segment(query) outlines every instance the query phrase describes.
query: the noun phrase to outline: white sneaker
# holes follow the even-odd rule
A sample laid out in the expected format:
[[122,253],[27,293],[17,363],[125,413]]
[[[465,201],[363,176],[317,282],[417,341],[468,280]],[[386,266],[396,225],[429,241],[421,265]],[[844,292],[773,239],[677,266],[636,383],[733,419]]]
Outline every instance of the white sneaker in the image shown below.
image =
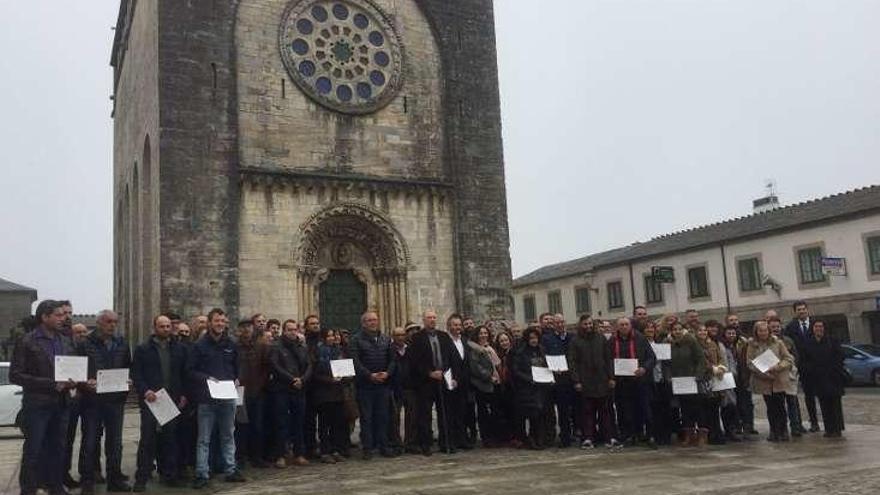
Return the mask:
[[623,446],[617,439],[613,438],[611,438],[605,445],[607,448],[612,449],[619,449],[623,448]]
[[593,441],[589,439],[585,439],[581,444],[581,449],[593,449],[594,447]]

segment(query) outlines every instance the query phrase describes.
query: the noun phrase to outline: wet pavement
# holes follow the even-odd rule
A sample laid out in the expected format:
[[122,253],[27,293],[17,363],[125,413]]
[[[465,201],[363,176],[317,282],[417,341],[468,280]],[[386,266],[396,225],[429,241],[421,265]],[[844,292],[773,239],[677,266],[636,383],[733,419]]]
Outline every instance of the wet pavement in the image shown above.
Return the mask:
[[[391,460],[379,458],[366,462],[355,458],[336,465],[314,465],[296,468],[248,470],[245,475],[252,481],[244,484],[227,484],[217,477],[203,493],[252,494],[444,494],[503,493],[507,495],[526,494],[635,493],[668,494],[678,493],[787,495],[796,492],[800,495],[880,493],[880,389],[854,389],[843,399],[848,428],[844,440],[829,440],[816,433],[785,444],[769,444],[760,437],[753,441],[703,449],[687,448],[669,448],[653,451],[642,448],[633,448],[611,453],[602,447],[589,452],[576,449],[548,449],[540,452],[504,449],[481,449],[449,456],[437,453],[430,457],[406,456]],[[21,439],[2,437],[13,430],[0,429],[0,493],[17,493],[17,467],[21,445]],[[127,414],[124,451],[127,473],[132,474],[137,437],[137,415],[132,411]],[[149,485],[148,491],[158,493],[197,493],[189,489],[171,490],[158,485]],[[755,401],[760,416],[762,401]],[[759,424],[759,430],[766,431],[766,425]]]

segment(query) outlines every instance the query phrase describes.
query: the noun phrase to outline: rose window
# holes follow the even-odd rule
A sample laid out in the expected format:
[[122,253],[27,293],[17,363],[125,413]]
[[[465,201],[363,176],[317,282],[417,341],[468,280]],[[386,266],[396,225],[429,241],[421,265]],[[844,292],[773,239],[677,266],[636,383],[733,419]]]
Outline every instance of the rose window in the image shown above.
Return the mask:
[[397,92],[401,83],[402,49],[395,29],[384,12],[370,0],[299,0],[291,3],[285,12],[280,30],[280,45],[283,61],[289,74],[301,90],[317,102],[336,111],[359,114],[373,112],[387,105]]

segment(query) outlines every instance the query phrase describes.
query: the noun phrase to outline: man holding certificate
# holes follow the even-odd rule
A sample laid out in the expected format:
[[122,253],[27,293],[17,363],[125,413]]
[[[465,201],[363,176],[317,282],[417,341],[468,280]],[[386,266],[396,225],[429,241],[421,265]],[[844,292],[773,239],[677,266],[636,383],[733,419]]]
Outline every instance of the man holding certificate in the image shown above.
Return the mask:
[[193,381],[192,397],[198,404],[197,412],[198,432],[196,459],[196,477],[193,483],[193,488],[198,489],[205,488],[209,481],[209,457],[212,435],[215,428],[219,431],[221,461],[227,482],[242,482],[246,480],[237,469],[235,458],[234,421],[236,405],[236,398],[214,398],[210,392],[208,382],[232,382],[237,386],[238,368],[238,358],[236,346],[228,334],[226,313],[221,309],[215,308],[208,313],[208,332],[191,348],[187,364],[187,375]]
[[582,315],[579,321],[579,332],[577,337],[573,339],[568,351],[568,361],[574,389],[581,397],[583,419],[581,425],[583,433],[582,449],[591,449],[601,440],[612,446],[617,444],[614,434],[613,421],[611,415],[611,404],[609,398],[615,385],[611,352],[606,340],[594,325],[592,318],[588,315]]
[[161,482],[167,486],[179,486],[181,481],[179,467],[182,460],[178,453],[177,432],[179,417],[163,425],[159,424],[148,404],[157,402],[157,394],[164,389],[179,410],[187,405],[187,399],[184,395],[186,350],[180,342],[171,337],[172,323],[168,317],[160,315],[153,319],[153,336],[135,349],[131,370],[131,375],[138,398],[140,409],[140,438],[137,455],[137,467],[133,492],[143,492],[154,468],[154,460],[158,458],[158,470]]
[[647,341],[640,333],[633,331],[630,319],[624,317],[616,320],[616,333],[609,343],[614,361],[615,379],[614,399],[617,410],[619,440],[626,445],[634,445],[639,440],[644,440],[653,446],[654,440],[649,437],[651,431],[650,386],[648,379],[652,376],[655,360],[653,351]]
[[88,359],[88,380],[80,400],[81,415],[83,424],[83,446],[85,463],[80,465],[82,495],[92,495],[95,491],[95,466],[100,438],[100,428],[104,429],[107,482],[107,492],[130,492],[131,488],[126,481],[121,471],[122,451],[122,437],[124,406],[128,393],[127,379],[123,390],[104,393],[98,386],[97,380],[103,371],[118,370],[129,370],[131,363],[131,355],[128,343],[122,336],[116,334],[117,316],[112,310],[103,310],[96,317],[96,328],[85,340],[82,345],[82,352]]
[[27,418],[22,427],[25,436],[19,479],[21,495],[36,495],[39,486],[45,486],[53,494],[66,493],[62,483],[65,460],[67,423],[69,418],[70,391],[77,384],[70,380],[59,382],[55,379],[55,357],[75,355],[71,340],[60,332],[65,319],[64,309],[57,301],[45,300],[38,305],[35,312],[35,328],[21,337],[14,348],[9,372],[10,382],[22,387],[22,415]]
[[[552,441],[555,436],[554,423],[559,425],[559,448],[569,448],[573,438],[574,419],[573,413],[575,398],[566,357],[571,339],[563,323],[543,334],[542,340],[548,363],[554,374],[555,383],[552,387],[552,402],[556,409],[557,422],[548,421],[548,430],[547,434],[548,440]],[[548,407],[549,415],[553,416],[553,407]]]

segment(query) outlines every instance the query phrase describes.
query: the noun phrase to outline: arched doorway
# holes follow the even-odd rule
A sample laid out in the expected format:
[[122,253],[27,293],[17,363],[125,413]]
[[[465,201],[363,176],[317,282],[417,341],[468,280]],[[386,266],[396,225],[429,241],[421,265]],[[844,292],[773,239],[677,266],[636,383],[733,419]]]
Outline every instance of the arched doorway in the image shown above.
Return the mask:
[[354,203],[338,203],[313,214],[300,228],[302,240],[296,254],[298,305],[303,315],[319,312],[324,326],[358,329],[360,314],[367,309],[378,311],[381,328],[386,330],[403,325],[409,316],[407,288],[408,251],[399,232],[382,213],[365,205]]
[[355,330],[360,327],[360,316],[367,310],[367,291],[366,284],[359,279],[353,270],[339,270],[335,269],[329,271],[327,278],[320,284],[319,293],[319,299],[320,313],[323,326],[327,328]]

